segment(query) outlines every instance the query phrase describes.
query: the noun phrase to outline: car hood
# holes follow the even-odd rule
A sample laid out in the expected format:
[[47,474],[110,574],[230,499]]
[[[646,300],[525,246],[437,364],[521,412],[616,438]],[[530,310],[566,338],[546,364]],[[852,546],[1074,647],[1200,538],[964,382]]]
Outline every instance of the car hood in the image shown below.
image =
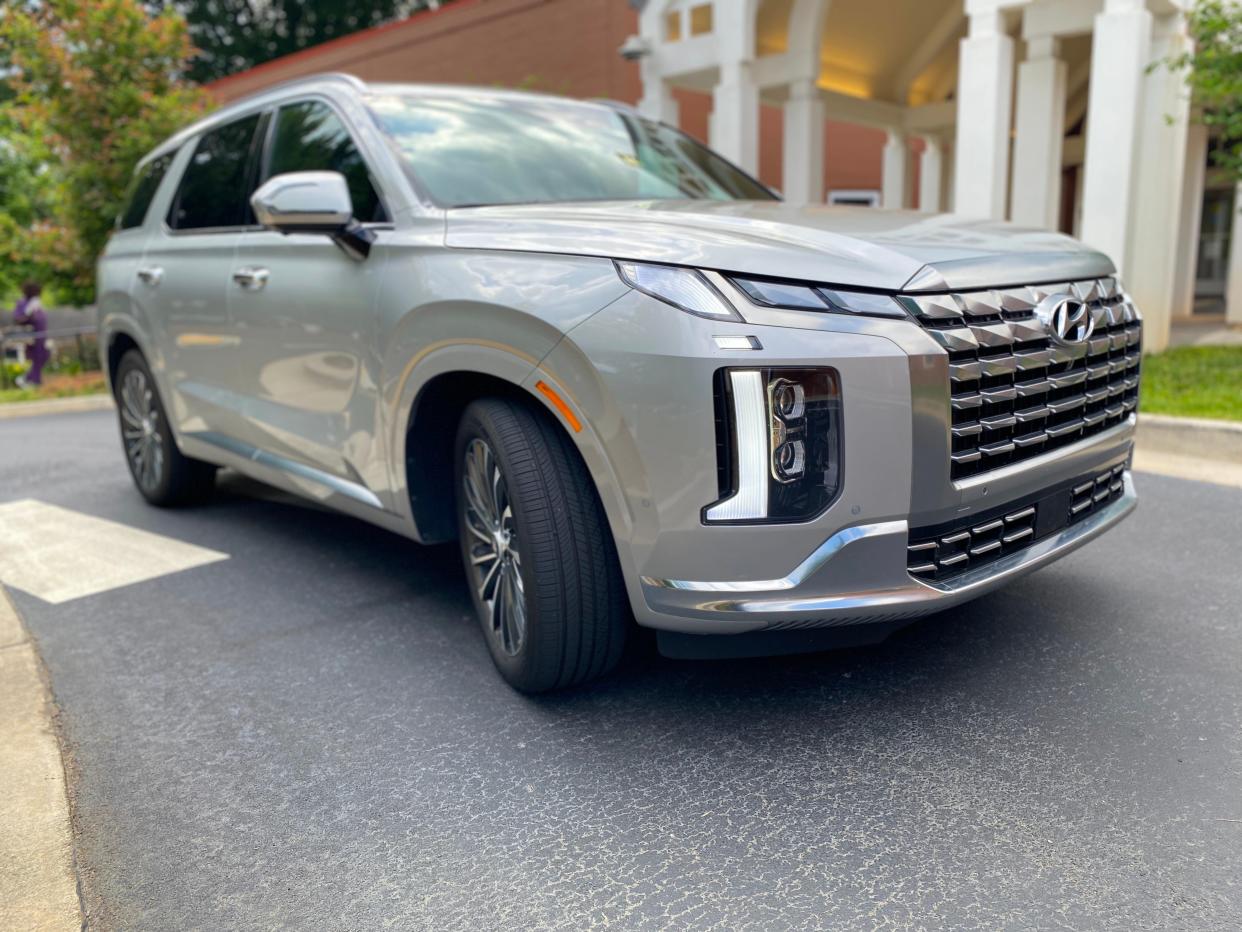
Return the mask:
[[811,281],[889,291],[945,291],[1107,276],[1115,270],[1108,258],[1064,235],[997,222],[916,212],[821,206],[800,208],[777,202],[748,201],[655,200],[516,205],[454,208],[447,212],[446,242],[449,247],[506,250],[593,256],[684,265],[721,271]]

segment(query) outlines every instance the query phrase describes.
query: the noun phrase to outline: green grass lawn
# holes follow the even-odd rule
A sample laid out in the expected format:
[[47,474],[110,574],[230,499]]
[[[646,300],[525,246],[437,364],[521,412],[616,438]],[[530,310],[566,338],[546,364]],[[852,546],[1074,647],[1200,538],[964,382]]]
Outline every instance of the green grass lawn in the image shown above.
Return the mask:
[[1212,418],[1242,421],[1242,346],[1221,347],[1181,347],[1143,358],[1140,411],[1178,416]]

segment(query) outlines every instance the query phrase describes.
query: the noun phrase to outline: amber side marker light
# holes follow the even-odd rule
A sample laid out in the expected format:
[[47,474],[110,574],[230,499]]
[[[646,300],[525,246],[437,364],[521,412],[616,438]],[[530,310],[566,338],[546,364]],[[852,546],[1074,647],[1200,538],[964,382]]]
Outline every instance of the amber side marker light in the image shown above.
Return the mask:
[[541,380],[536,383],[536,388],[548,399],[564,418],[574,432],[580,432],[582,428],[581,423],[565,401],[545,382]]

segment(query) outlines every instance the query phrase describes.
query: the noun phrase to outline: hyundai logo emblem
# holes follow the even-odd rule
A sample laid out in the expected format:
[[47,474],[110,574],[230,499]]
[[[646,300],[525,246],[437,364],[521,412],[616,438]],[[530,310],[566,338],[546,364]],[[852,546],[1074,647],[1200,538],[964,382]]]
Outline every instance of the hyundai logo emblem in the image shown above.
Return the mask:
[[1064,346],[1074,346],[1086,342],[1092,334],[1094,327],[1094,319],[1088,306],[1073,296],[1062,294],[1053,294],[1044,298],[1035,308],[1036,315],[1044,325],[1054,342]]

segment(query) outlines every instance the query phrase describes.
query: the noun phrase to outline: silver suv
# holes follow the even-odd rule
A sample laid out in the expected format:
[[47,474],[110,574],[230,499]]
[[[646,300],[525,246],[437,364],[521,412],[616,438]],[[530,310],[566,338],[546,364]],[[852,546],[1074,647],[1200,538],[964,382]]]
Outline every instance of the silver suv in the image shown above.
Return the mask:
[[1062,556],[1116,523],[1136,506],[1128,469],[1137,408],[1141,324],[1108,259],[1063,236],[938,215],[784,206],[772,191],[688,137],[620,106],[496,90],[372,84],[332,74],[283,86],[227,107],[163,143],[138,166],[130,199],[98,269],[101,321],[126,458],[141,495],[160,506],[201,498],[223,465],[425,543],[457,539],[490,655],[507,681],[526,692],[563,687],[602,674],[618,662],[632,621],[657,630],[661,650],[675,656],[764,654],[875,640],[911,618],[961,603]]

